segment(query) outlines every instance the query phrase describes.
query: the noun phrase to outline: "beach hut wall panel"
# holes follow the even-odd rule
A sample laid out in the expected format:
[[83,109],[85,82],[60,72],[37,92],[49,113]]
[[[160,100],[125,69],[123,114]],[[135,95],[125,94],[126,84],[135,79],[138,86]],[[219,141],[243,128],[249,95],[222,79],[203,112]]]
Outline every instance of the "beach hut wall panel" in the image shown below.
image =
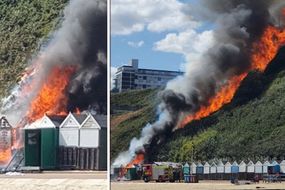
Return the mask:
[[285,173],[285,160],[283,160],[280,164],[280,171],[281,173]]
[[231,167],[231,173],[238,173],[239,171],[239,166],[237,162],[233,162],[232,166]]
[[248,165],[247,163],[247,173],[254,173],[255,165],[252,161],[249,161]]
[[213,174],[217,173],[217,165],[214,163],[212,163],[210,169],[210,173]]
[[265,161],[263,164],[263,173],[268,173],[268,167],[270,164],[270,162],[269,161]]
[[231,168],[232,164],[229,162],[228,161],[225,165],[225,173],[231,173]]
[[80,125],[72,113],[69,113],[69,114],[65,119],[60,126],[59,133],[59,145],[62,146],[71,147],[78,146],[79,144],[79,129]]
[[259,161],[257,162],[256,162],[254,171],[255,171],[256,174],[262,174],[263,170],[263,164]]
[[209,174],[210,172],[210,165],[207,161],[204,165],[204,169],[203,173],[205,174]]
[[198,163],[196,169],[196,173],[199,174],[203,174],[204,170],[204,166],[200,163]]
[[223,163],[223,162],[220,161],[217,165],[217,173],[224,173],[225,171],[225,167]]
[[190,169],[190,173],[195,174],[196,174],[196,170],[197,166],[195,163],[192,163]]
[[245,173],[247,171],[246,168],[247,165],[246,164],[243,160],[239,165],[239,173]]
[[79,145],[80,147],[93,148],[97,148],[99,145],[99,132],[101,128],[95,119],[90,113],[84,122],[83,122],[81,127],[80,130],[80,136]]

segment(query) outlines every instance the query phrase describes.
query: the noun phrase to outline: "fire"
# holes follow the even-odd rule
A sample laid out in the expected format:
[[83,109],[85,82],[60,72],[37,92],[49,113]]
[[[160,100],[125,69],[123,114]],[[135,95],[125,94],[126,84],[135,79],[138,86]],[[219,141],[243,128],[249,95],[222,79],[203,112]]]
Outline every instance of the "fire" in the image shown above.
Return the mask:
[[41,87],[37,96],[32,102],[27,114],[27,118],[29,123],[33,122],[42,117],[45,113],[50,114],[63,115],[67,115],[66,110],[67,101],[66,94],[66,88],[72,75],[75,71],[75,67],[70,66],[66,67],[54,67],[42,86]]
[[230,102],[234,96],[235,93],[242,81],[247,75],[250,70],[257,70],[261,72],[265,70],[267,66],[274,57],[280,47],[285,44],[285,30],[281,30],[277,28],[272,26],[268,26],[265,30],[262,36],[259,41],[254,43],[252,47],[251,64],[251,68],[246,72],[238,76],[234,76],[233,78],[229,80],[227,84],[220,89],[215,96],[210,99],[207,106],[202,106],[196,113],[186,116],[182,121],[179,127],[184,127],[188,123],[194,120],[197,120],[203,118],[220,109],[224,105]]
[[0,165],[6,165],[10,160],[12,156],[12,152],[11,149],[2,149],[4,150],[0,150]]
[[133,168],[134,165],[142,164],[144,160],[144,154],[142,153],[136,154],[136,157],[129,163],[124,167],[122,167],[121,175],[123,176],[128,172],[126,171],[130,168]]

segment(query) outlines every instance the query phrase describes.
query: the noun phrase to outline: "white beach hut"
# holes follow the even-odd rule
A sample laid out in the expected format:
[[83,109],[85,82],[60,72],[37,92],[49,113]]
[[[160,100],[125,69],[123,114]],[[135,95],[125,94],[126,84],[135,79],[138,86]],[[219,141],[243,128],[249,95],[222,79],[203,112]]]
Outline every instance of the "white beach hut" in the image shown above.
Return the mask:
[[222,161],[219,161],[217,165],[217,173],[224,173],[225,171],[225,166]]
[[230,162],[227,162],[225,165],[225,173],[231,173],[231,169],[232,165]]
[[194,162],[192,163],[190,169],[191,167],[190,172],[192,174],[196,174],[196,170],[197,166]]
[[217,173],[217,166],[215,162],[214,161],[211,165],[210,169],[210,173],[213,174]]
[[263,169],[263,165],[259,160],[257,163],[256,161],[255,168],[255,173],[260,174],[262,174]]
[[280,171],[281,173],[285,173],[285,160],[283,160],[280,164]]
[[247,173],[254,173],[255,165],[252,161],[248,161],[250,162],[247,164],[247,171],[246,169]]
[[245,162],[243,160],[239,165],[239,173],[245,173],[247,171],[246,168],[247,166]]
[[204,174],[209,174],[210,172],[210,167],[211,167],[209,163],[207,161],[204,165]]
[[264,162],[262,168],[263,166],[263,173],[268,173],[268,167],[270,164],[270,162],[268,161],[266,161]]

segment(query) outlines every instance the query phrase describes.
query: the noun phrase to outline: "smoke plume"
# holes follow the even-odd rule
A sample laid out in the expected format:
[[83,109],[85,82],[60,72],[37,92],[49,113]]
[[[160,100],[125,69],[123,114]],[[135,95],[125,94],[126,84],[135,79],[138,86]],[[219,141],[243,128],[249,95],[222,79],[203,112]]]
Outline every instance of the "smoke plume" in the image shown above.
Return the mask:
[[113,165],[126,165],[135,157],[137,152],[144,151],[144,146],[150,143],[154,137],[170,130],[174,130],[181,117],[186,114],[192,114],[196,112],[203,106],[207,106],[209,99],[213,97],[216,93],[234,77],[246,72],[250,69],[251,63],[250,55],[252,54],[253,43],[259,40],[264,31],[267,26],[280,24],[280,11],[283,6],[284,2],[280,1],[256,0],[203,0],[200,10],[204,10],[201,17],[216,24],[213,30],[214,36],[214,44],[201,57],[198,64],[187,64],[185,74],[176,78],[168,83],[164,90],[159,93],[161,101],[158,107],[158,120],[152,124],[148,124],[143,128],[140,138],[134,138],[130,143],[129,150],[120,154],[114,161]]
[[25,115],[31,104],[31,102],[38,94],[40,89],[45,81],[50,75],[51,71],[56,67],[60,68],[71,67],[75,69],[70,78],[67,86],[64,90],[68,100],[66,111],[72,111],[78,107],[80,110],[93,109],[98,112],[106,113],[107,81],[107,63],[106,59],[107,45],[107,2],[104,0],[71,0],[64,12],[64,16],[58,29],[51,35],[48,43],[42,46],[41,50],[35,57],[27,68],[19,84],[11,91],[11,95],[3,100],[1,112],[6,115],[12,122],[16,123]]

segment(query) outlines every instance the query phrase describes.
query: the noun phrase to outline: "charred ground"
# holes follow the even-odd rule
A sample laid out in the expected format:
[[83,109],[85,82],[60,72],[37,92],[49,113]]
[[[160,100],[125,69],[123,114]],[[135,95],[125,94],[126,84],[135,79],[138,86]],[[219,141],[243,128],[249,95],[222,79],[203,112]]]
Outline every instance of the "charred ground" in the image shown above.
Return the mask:
[[[152,148],[148,149],[147,161],[191,161],[192,157],[195,161],[225,158],[231,160],[276,158],[284,159],[285,155],[285,150],[283,146],[285,142],[285,72],[285,48],[282,48],[263,74],[258,72],[251,72],[242,83],[231,103],[226,105],[219,111],[201,120],[189,123],[185,128],[178,130],[173,133],[168,133],[159,145],[152,144]],[[144,91],[132,91],[122,94],[115,94],[111,95],[112,101],[113,113],[116,109],[116,105],[120,104],[121,98],[138,100],[145,102],[137,109],[133,110],[145,109],[148,110],[132,117],[127,117],[118,124],[112,126],[111,142],[112,140],[111,153],[113,159],[121,151],[127,149],[128,143],[132,137],[137,136],[142,127],[147,123],[155,119],[155,104],[158,102],[153,102],[155,95],[157,91],[146,90]],[[129,112],[126,112],[113,114],[112,120],[125,115]],[[136,103],[129,104],[125,103],[125,107],[133,107]]]

